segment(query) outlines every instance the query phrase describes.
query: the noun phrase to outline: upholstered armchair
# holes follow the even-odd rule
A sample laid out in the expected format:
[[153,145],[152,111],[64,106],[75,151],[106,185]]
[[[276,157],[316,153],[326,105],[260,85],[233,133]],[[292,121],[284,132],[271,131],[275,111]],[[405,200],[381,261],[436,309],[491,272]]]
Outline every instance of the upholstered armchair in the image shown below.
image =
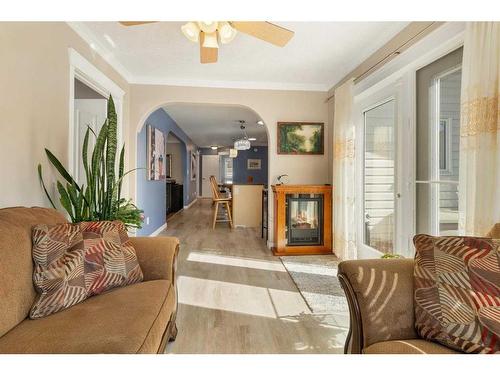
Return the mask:
[[458,353],[451,349],[429,341],[419,338],[414,326],[415,322],[413,299],[413,259],[369,259],[361,260],[344,261],[339,264],[338,271],[338,277],[347,297],[350,314],[350,327],[344,350],[345,354],[375,354],[380,353],[393,354]]

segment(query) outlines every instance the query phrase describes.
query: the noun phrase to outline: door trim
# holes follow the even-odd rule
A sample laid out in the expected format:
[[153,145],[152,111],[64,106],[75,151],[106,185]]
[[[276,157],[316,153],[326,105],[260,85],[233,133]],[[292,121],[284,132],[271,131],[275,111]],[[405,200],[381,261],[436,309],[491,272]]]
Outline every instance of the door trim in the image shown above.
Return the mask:
[[[124,90],[93,65],[73,48],[68,48],[69,66],[69,120],[68,127],[68,170],[70,174],[74,174],[77,169],[76,165],[77,161],[74,156],[76,146],[75,139],[74,96],[74,79],[79,80],[106,98],[111,94],[113,98],[117,115],[117,136],[119,145],[123,144],[123,99],[125,92]],[[128,195],[127,184],[124,184],[124,196]]]

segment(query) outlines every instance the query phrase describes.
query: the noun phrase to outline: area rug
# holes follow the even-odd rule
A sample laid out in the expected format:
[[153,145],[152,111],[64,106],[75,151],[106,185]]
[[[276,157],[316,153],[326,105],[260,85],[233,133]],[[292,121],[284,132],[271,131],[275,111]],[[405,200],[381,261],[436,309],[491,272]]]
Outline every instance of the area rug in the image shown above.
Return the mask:
[[338,280],[337,275],[337,268],[339,261],[337,257],[333,255],[321,255],[319,256],[281,256],[281,260],[309,307],[313,313],[328,314],[348,314],[348,309],[347,300]]

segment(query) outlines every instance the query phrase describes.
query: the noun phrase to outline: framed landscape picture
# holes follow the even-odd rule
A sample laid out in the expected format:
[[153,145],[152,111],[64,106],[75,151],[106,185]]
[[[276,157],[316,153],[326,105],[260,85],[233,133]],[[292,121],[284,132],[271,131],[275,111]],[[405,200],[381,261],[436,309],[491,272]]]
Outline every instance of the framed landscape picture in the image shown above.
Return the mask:
[[161,180],[166,178],[166,139],[162,131],[150,125],[147,125],[148,166],[147,171],[147,176],[148,180]]
[[324,123],[302,122],[278,122],[277,130],[278,134],[277,150],[278,154],[305,155],[324,155]]

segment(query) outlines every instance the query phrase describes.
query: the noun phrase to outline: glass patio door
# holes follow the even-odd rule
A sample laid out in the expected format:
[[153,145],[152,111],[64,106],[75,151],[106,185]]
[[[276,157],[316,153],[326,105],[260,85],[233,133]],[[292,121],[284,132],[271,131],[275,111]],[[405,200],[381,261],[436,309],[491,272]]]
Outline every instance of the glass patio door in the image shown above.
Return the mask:
[[462,49],[459,49],[417,71],[417,100],[416,175],[416,233],[425,233],[435,235],[458,235],[458,192],[459,170],[460,115],[461,67]]
[[363,111],[364,128],[363,133],[364,144],[363,153],[363,241],[363,245],[382,253],[393,253],[395,246],[395,230],[396,222],[395,218],[396,206],[395,202],[396,170],[396,100],[392,98]]

